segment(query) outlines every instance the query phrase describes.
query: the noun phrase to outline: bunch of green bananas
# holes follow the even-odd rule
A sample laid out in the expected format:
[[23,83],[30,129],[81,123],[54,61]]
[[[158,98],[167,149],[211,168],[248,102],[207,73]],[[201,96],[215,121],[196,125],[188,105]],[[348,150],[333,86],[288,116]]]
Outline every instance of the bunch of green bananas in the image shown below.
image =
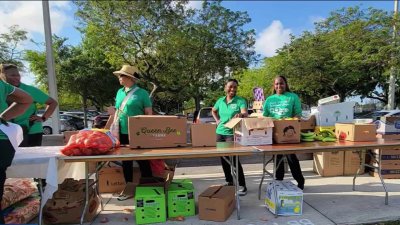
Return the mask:
[[301,141],[306,142],[311,142],[315,141],[316,134],[314,133],[316,132],[301,132]]
[[336,136],[334,132],[330,130],[323,130],[319,132],[318,135],[316,135],[315,139],[319,141],[328,142],[335,142],[336,140]]
[[323,130],[318,133],[312,132],[301,132],[301,141],[306,142],[320,141],[327,142],[334,142],[336,141],[336,137],[334,132],[330,130]]

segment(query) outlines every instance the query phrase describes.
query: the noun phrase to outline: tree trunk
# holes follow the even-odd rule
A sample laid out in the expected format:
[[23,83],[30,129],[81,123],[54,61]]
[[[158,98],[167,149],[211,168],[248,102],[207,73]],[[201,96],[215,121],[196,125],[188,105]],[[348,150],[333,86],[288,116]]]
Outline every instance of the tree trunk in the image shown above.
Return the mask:
[[200,109],[200,101],[201,101],[200,97],[196,96],[194,97],[195,103],[195,107],[198,112]]

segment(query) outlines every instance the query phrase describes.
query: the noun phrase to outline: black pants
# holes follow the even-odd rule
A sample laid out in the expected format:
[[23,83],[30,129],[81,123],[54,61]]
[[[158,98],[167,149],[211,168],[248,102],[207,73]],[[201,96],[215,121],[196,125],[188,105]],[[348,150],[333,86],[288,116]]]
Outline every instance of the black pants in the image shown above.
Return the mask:
[[[10,166],[12,161],[14,157],[15,151],[12,145],[9,140],[0,140],[0,202],[2,201],[4,190],[4,186],[6,179],[6,171],[9,166]],[[5,224],[3,214],[3,212],[1,208],[1,203],[0,206],[0,224]]]
[[20,145],[20,147],[30,147],[41,146],[42,144],[43,133],[38,133],[36,134],[24,134],[24,138]]
[[[122,161],[122,165],[124,176],[126,182],[132,182],[133,180],[133,161],[131,160],[129,161]],[[137,162],[139,166],[141,172],[141,176],[144,177],[152,177],[152,173],[151,169],[150,162],[149,160],[138,160]],[[129,136],[126,134],[120,134],[120,143],[123,144],[129,144]]]
[[[229,159],[228,157],[220,157],[221,161],[221,162],[225,176],[226,182],[231,183],[233,183],[233,177],[232,177],[230,164],[227,162],[226,162],[224,158]],[[246,184],[243,169],[241,164],[239,160],[238,162],[238,167],[239,165],[238,171],[238,175],[239,185],[245,187],[246,187]],[[217,134],[217,142],[231,142],[234,140],[232,135],[223,135]],[[233,157],[234,162],[236,162],[236,157]]]
[[[288,158],[287,159],[293,178],[297,181],[299,185],[304,185],[304,181],[305,181],[303,176],[302,173],[298,158],[297,157],[295,154],[288,154],[290,155],[285,155]],[[285,171],[284,170],[284,162],[282,161],[277,169],[276,174],[276,180],[283,180]],[[278,164],[284,155],[280,155],[276,155],[277,159],[276,163],[277,162]]]

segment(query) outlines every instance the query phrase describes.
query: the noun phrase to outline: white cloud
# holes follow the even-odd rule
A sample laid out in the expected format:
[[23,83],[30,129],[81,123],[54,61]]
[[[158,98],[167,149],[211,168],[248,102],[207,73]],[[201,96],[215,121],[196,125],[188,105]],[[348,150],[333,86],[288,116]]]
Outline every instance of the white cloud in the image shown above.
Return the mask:
[[325,20],[325,18],[321,16],[309,16],[309,21],[313,24],[317,22],[323,22],[321,21]]
[[292,33],[291,29],[285,29],[282,24],[279,20],[275,20],[259,34],[256,40],[255,47],[256,51],[261,54],[267,57],[270,57],[276,55],[276,50],[279,48],[283,47],[285,43],[289,43],[290,41],[290,34]]
[[[0,2],[0,18],[2,18],[0,21],[0,33],[6,32],[10,26],[15,25],[19,25],[19,27],[25,30],[29,33],[36,33],[43,34],[44,32],[43,20],[42,1],[9,1],[7,2]],[[52,27],[52,32],[57,34],[62,30],[68,20],[74,18],[68,18],[67,11],[71,9],[71,3],[67,1],[50,1],[50,15]]]
[[186,8],[199,9],[202,7],[203,1],[189,1],[187,5],[186,4]]

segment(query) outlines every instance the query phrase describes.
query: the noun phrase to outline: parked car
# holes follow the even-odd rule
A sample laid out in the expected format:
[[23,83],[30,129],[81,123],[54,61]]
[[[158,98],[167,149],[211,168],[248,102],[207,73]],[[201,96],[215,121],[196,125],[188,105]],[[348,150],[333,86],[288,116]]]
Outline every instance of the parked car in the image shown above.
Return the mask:
[[84,119],[73,115],[71,115],[64,113],[65,114],[60,114],[60,120],[66,120],[73,126],[73,130],[79,130],[84,129]]
[[95,115],[93,123],[93,127],[98,128],[104,128],[110,116],[109,114],[101,114],[96,116]]
[[[43,134],[46,135],[50,135],[54,133],[53,131],[52,124],[52,119],[50,118],[41,124],[43,125]],[[60,132],[68,131],[73,130],[74,130],[75,126],[74,126],[69,122],[65,119],[60,119]],[[40,114],[37,115],[41,116]]]
[[400,110],[378,110],[380,111],[376,111],[366,114],[355,117],[358,119],[369,119],[378,120],[383,116],[399,116],[400,118]]
[[216,122],[213,116],[212,115],[212,107],[204,107],[199,110],[197,118],[195,122],[198,123],[214,123]]

